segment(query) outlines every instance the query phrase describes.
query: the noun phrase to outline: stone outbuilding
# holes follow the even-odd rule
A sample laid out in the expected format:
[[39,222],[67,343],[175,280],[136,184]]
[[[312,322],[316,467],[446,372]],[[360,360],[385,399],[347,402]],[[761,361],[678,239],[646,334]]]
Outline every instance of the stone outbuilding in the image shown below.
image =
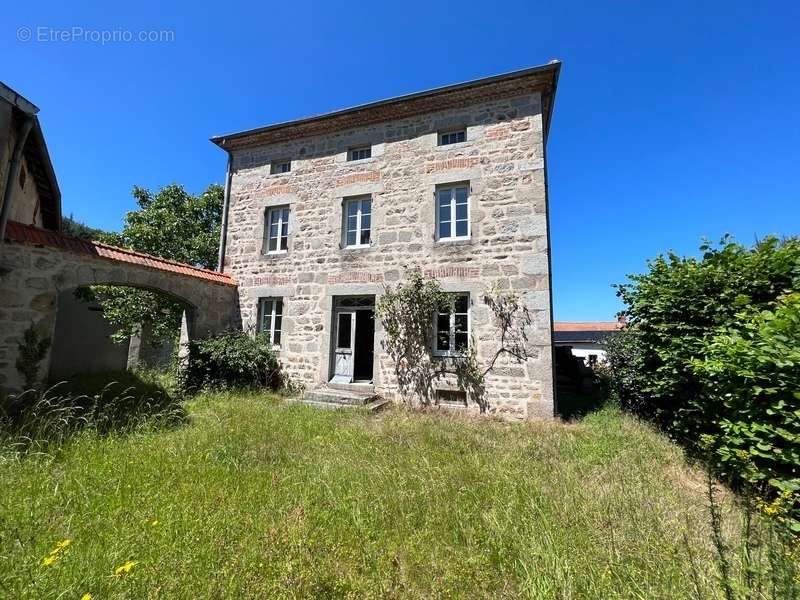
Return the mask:
[[[61,233],[60,193],[37,115],[39,108],[6,86],[0,83],[0,198],[4,199],[0,213],[0,390],[8,392],[21,391],[23,382],[15,364],[24,331],[33,325],[43,337],[52,339],[58,317],[57,299],[60,294],[84,286],[96,284],[121,285],[156,290],[182,301],[186,307],[187,335],[201,336],[229,327],[238,327],[236,286],[229,275],[95,242],[68,237]],[[49,374],[50,354],[41,363],[41,380]],[[76,339],[75,349],[81,348]]]

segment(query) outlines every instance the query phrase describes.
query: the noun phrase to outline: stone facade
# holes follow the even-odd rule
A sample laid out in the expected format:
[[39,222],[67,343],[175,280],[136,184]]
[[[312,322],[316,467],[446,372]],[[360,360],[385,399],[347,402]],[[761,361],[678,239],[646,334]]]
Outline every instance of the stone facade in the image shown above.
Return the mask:
[[[295,379],[310,387],[326,383],[332,376],[332,307],[337,296],[372,295],[379,299],[386,285],[403,281],[408,268],[418,267],[451,292],[469,292],[471,331],[476,340],[479,359],[485,361],[497,351],[497,329],[481,294],[491,288],[519,292],[534,318],[530,339],[533,358],[523,365],[502,358],[486,379],[490,412],[516,418],[553,417],[553,391],[548,226],[545,163],[546,113],[542,91],[524,89],[516,93],[487,94],[475,101],[460,100],[450,108],[441,108],[403,118],[364,119],[368,124],[312,135],[302,135],[271,143],[256,142],[227,148],[233,158],[224,269],[239,285],[239,309],[244,327],[256,326],[259,297],[283,299],[283,332],[279,351],[282,363]],[[449,242],[436,240],[436,186],[455,183],[469,184],[469,239]],[[372,198],[372,242],[368,248],[348,249],[342,247],[343,200],[364,194]],[[290,208],[288,253],[265,254],[265,219],[270,206]],[[391,399],[399,398],[393,364],[382,350],[380,322],[376,320],[373,379],[376,391]],[[438,145],[440,131],[466,127],[466,142]],[[348,148],[371,146],[371,158],[348,162]],[[291,159],[290,172],[271,175],[271,162]]]

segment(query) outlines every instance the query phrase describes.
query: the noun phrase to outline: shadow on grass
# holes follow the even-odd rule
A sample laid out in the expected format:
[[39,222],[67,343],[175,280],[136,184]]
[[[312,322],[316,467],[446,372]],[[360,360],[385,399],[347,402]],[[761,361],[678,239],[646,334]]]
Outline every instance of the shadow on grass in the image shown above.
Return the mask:
[[564,420],[573,420],[582,418],[588,414],[599,410],[608,404],[608,394],[597,385],[590,391],[579,391],[572,389],[557,389],[557,413],[558,417]]
[[135,373],[121,371],[77,376],[68,381],[56,383],[46,390],[32,390],[0,399],[0,444],[13,446],[23,451],[34,446],[61,445],[80,430],[90,429],[102,435],[123,434],[142,427],[169,428],[178,427],[187,421],[188,415],[179,398],[153,379],[143,377]]

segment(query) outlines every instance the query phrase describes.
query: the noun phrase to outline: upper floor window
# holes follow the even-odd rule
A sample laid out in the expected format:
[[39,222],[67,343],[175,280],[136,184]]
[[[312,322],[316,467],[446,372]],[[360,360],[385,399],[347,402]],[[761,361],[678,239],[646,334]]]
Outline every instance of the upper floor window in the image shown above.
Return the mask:
[[469,313],[469,293],[455,293],[453,297],[453,303],[452,310],[437,313],[434,323],[434,355],[441,356],[450,356],[462,353],[469,347],[470,324]]
[[282,206],[267,209],[265,217],[266,229],[265,242],[266,252],[269,254],[284,253],[288,251],[288,231],[290,210],[288,206]]
[[282,160],[280,161],[275,161],[270,164],[270,174],[277,174],[286,173],[291,171],[291,160]]
[[438,145],[442,146],[447,145],[458,143],[466,141],[466,129],[460,129],[444,132],[440,132],[438,135]]
[[467,183],[449,186],[443,186],[436,189],[437,240],[444,241],[469,238],[469,187]]
[[259,320],[258,329],[269,341],[271,345],[280,346],[282,327],[282,311],[283,305],[282,298],[261,298],[259,304]]
[[348,161],[352,161],[363,160],[371,157],[371,146],[360,147],[352,148],[348,150],[347,159]]
[[353,248],[369,246],[371,241],[371,197],[362,197],[345,199],[344,204],[344,219],[343,228],[344,238],[343,243],[346,248]]

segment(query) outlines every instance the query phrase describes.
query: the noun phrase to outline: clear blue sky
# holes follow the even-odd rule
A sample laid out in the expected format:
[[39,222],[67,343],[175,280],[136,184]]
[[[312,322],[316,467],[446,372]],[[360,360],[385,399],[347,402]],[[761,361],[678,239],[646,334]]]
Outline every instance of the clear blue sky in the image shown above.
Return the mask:
[[[610,284],[644,268],[646,258],[671,248],[682,254],[694,253],[702,235],[716,240],[727,231],[746,243],[769,233],[797,235],[800,216],[800,8],[796,2],[631,2],[627,3],[573,2],[406,2],[330,3],[283,2],[184,4],[137,2],[129,11],[104,4],[4,2],[0,12],[1,79],[37,104],[63,194],[64,213],[107,230],[119,228],[124,213],[134,207],[130,194],[133,184],[154,188],[177,181],[195,193],[224,178],[225,154],[207,140],[211,136],[561,59],[563,65],[549,147],[555,317],[560,320],[609,319],[620,308]],[[174,42],[100,44],[86,34],[79,40],[58,42],[36,28],[174,32]],[[31,27],[32,41],[17,40],[19,27]]]

